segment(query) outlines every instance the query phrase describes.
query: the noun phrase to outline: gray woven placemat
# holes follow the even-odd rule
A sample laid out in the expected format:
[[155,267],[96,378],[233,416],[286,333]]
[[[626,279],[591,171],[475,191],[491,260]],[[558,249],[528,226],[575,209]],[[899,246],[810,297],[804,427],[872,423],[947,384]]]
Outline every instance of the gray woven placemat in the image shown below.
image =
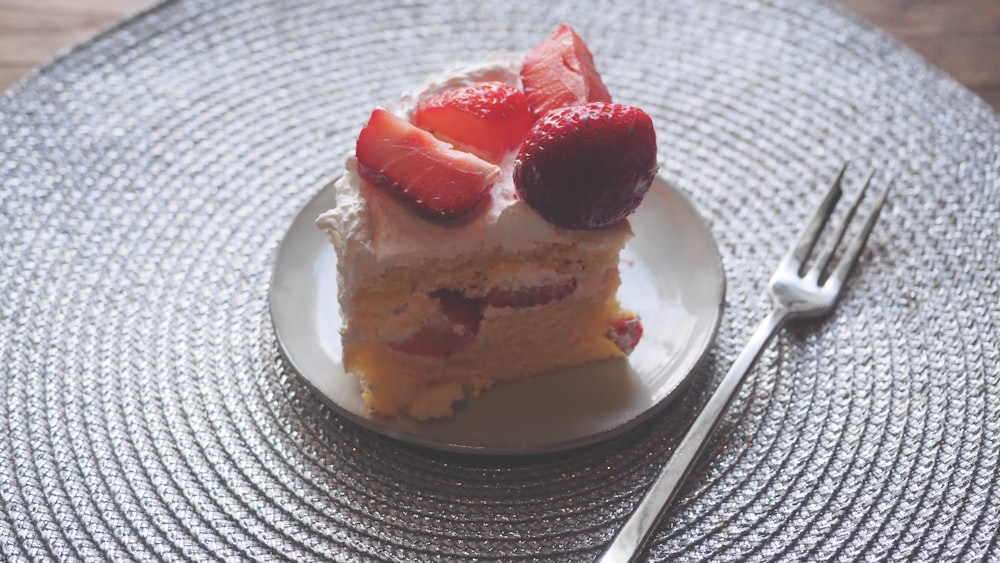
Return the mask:
[[[896,177],[896,187],[839,309],[829,320],[783,332],[763,358],[655,539],[649,559],[1000,559],[1000,284],[1000,119],[985,104],[888,38],[825,4],[801,0],[547,3],[354,1],[171,1],[86,44],[32,76],[0,101],[0,559],[317,560],[589,559],[610,539],[765,310],[764,283],[789,238],[815,202],[817,191],[845,158],[853,161],[852,181],[870,164]],[[616,99],[645,107],[657,125],[666,178],[693,197],[716,233],[728,276],[727,308],[718,340],[689,394],[654,420],[613,441],[559,455],[514,459],[453,456],[402,445],[359,428],[328,411],[282,361],[269,320],[266,296],[274,250],[299,207],[336,174],[368,110],[452,61],[528,47],[562,21],[570,21],[587,40]]]

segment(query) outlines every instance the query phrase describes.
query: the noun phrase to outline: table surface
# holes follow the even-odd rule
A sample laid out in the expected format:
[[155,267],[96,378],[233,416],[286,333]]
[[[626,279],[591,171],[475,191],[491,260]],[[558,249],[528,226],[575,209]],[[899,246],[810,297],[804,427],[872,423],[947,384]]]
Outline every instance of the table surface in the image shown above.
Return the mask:
[[[984,99],[996,110],[1000,111],[1000,62],[996,55],[1000,50],[1000,2],[995,0],[835,0],[840,4],[888,32]],[[33,68],[46,62],[63,50],[121,19],[155,4],[155,0],[92,0],[82,3],[72,0],[0,0],[0,91],[5,90],[20,80]]]

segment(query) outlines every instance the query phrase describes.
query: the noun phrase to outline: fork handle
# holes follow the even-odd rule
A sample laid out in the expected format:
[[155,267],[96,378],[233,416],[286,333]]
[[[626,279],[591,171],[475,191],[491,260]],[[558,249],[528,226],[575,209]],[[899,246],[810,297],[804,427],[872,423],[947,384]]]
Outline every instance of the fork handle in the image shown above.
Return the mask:
[[607,548],[597,560],[602,563],[635,561],[660,521],[668,505],[675,497],[680,487],[707,444],[709,438],[718,425],[727,410],[746,375],[770,340],[789,318],[786,309],[775,308],[764,318],[715,390],[666,464],[655,479],[635,510]]

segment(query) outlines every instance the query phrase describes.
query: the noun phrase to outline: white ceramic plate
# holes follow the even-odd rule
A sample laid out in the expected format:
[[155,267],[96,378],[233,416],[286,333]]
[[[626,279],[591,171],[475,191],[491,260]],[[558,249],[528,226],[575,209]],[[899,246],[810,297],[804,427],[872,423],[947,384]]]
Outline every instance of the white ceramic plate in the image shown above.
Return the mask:
[[476,398],[458,404],[453,418],[423,422],[374,416],[364,407],[357,380],[343,370],[339,332],[340,323],[335,272],[336,256],[323,231],[314,226],[314,218],[334,205],[334,188],[328,185],[299,213],[278,250],[269,293],[271,315],[281,349],[292,366],[333,410],[372,430],[403,441],[444,450],[494,454],[521,454],[551,452],[594,443],[630,428],[670,402],[686,385],[707,351],[718,329],[724,301],[725,277],[713,235],[688,199],[659,177],[632,219],[635,237],[627,246],[621,258],[622,284],[619,297],[624,306],[641,314],[645,332],[639,345],[627,360],[604,361],[496,386]]

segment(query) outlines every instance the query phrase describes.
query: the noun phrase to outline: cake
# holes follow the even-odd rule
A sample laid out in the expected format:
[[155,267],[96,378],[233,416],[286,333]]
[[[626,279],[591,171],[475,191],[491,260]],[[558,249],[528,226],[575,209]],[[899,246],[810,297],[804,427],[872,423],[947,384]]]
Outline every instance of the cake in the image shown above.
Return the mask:
[[495,58],[487,62],[454,68],[388,107],[376,107],[359,134],[354,152],[346,158],[344,174],[336,183],[336,205],[316,219],[336,250],[344,369],[358,378],[366,407],[380,416],[426,419],[450,416],[456,403],[496,384],[598,360],[622,358],[636,346],[642,331],[639,317],[618,305],[619,253],[633,235],[627,218],[638,205],[657,172],[655,136],[650,118],[638,108],[612,102],[586,45],[571,27],[564,24],[526,54]]

